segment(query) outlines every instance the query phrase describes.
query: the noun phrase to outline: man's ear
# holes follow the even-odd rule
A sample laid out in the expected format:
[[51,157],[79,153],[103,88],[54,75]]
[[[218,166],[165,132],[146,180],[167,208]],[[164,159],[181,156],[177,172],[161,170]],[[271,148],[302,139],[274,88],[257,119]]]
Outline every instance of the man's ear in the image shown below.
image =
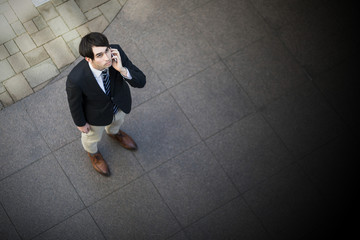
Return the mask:
[[85,57],[85,60],[90,63],[92,62],[92,59],[88,57]]

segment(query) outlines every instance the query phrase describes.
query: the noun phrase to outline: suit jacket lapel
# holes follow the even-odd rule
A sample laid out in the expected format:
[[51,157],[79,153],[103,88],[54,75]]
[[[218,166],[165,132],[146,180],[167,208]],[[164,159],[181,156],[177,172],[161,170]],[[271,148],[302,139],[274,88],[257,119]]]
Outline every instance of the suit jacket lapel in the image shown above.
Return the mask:
[[85,72],[85,77],[88,84],[89,88],[91,91],[95,91],[100,92],[106,96],[106,95],[99,85],[92,72],[87,62],[86,61]]

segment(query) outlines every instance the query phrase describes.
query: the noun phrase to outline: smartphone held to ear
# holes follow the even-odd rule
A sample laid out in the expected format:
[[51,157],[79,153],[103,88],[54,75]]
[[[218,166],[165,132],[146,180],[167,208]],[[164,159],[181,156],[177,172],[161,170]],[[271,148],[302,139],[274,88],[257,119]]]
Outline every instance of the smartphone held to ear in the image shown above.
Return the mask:
[[117,59],[113,56],[115,55],[111,54],[111,57],[113,61],[117,62]]

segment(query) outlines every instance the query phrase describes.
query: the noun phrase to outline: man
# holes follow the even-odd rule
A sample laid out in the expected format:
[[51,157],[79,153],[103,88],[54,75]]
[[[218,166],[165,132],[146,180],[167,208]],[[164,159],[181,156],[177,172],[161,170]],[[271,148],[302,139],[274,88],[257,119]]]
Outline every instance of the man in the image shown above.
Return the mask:
[[75,66],[68,76],[66,84],[66,90],[71,113],[74,123],[81,132],[81,142],[90,159],[95,170],[105,176],[110,176],[110,171],[106,163],[98,149],[98,143],[101,139],[104,131],[110,136],[119,142],[120,145],[130,150],[136,150],[137,146],[133,139],[120,129],[125,117],[131,110],[131,99],[130,90],[128,84],[133,87],[140,88],[144,87],[146,81],[146,77],[143,72],[133,65],[119,45],[110,45],[106,36],[100,33],[94,32],[88,34],[82,38],[79,47],[79,54],[85,58]]

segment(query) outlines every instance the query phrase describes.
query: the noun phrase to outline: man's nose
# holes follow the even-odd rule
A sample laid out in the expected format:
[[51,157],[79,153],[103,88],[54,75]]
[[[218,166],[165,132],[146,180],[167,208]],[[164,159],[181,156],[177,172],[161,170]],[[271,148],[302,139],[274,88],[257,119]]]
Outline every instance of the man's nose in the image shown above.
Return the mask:
[[111,54],[104,54],[105,58],[105,60],[110,60],[111,58]]

